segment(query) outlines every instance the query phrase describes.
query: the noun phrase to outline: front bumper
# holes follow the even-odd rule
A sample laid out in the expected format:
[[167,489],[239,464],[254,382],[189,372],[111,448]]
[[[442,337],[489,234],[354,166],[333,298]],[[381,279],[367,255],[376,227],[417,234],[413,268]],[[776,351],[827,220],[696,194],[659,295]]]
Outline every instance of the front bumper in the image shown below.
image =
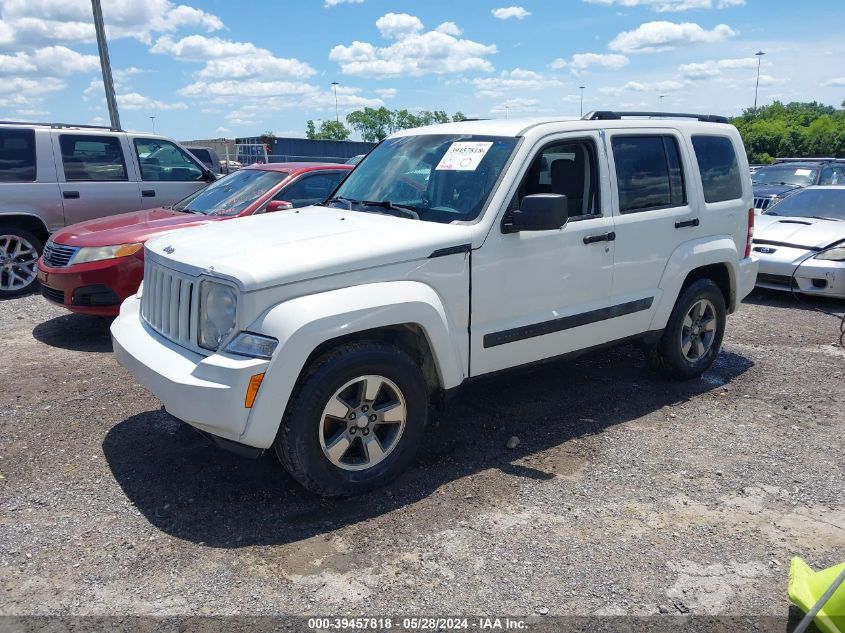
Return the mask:
[[243,404],[251,376],[265,372],[270,361],[219,353],[206,356],[187,350],[157,333],[144,323],[140,315],[140,300],[133,296],[122,304],[119,316],[111,325],[114,353],[118,361],[134,375],[136,379],[160,399],[169,413],[202,431],[237,443],[245,428],[250,410]]
[[136,292],[142,280],[144,265],[143,259],[135,256],[129,256],[79,264],[75,264],[62,268],[49,267],[40,258],[38,264],[38,278],[42,288],[42,293],[46,299],[74,312],[100,316],[117,316],[122,301]]
[[810,253],[806,250],[797,248],[778,246],[773,253],[755,253],[760,259],[760,269],[756,285],[760,287],[778,290],[789,291],[793,272],[795,276],[791,286],[794,290],[803,294],[839,298],[845,298],[845,262],[840,262],[810,258],[805,260]]

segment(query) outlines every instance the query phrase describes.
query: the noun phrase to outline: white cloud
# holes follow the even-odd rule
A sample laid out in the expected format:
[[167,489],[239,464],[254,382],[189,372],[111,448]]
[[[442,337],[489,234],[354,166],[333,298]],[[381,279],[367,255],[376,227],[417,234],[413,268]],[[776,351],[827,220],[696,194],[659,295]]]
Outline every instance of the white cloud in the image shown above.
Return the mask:
[[301,95],[315,92],[319,90],[314,86],[306,83],[283,81],[237,80],[222,80],[209,82],[201,81],[195,82],[179,90],[180,94],[187,97],[201,97],[205,96],[220,97],[248,97],[253,98],[296,95]]
[[491,14],[498,19],[505,20],[513,18],[520,20],[524,19],[526,17],[532,14],[521,6],[511,6],[509,7],[504,7],[491,10]]
[[626,8],[642,7],[646,7],[658,12],[678,12],[695,9],[712,9],[714,6],[720,9],[744,5],[746,0],[718,0],[714,3],[713,0],[584,0],[588,3],[609,6],[618,6]]
[[342,4],[360,4],[364,2],[364,0],[324,0],[324,8],[330,8]]
[[569,61],[562,58],[555,59],[549,66],[553,69],[561,69],[569,67],[575,72],[586,70],[592,66],[596,66],[611,70],[618,70],[629,64],[629,60],[625,55],[615,54],[578,53],[573,55]]
[[[66,43],[95,42],[95,37],[90,2],[86,0],[4,0],[0,9],[0,47],[17,51],[53,44]],[[224,28],[222,21],[217,16],[186,5],[177,5],[169,0],[145,0],[141,2],[129,0],[116,0],[105,4],[104,11],[109,39],[130,38],[149,43],[154,33],[170,33],[185,27],[192,27],[212,31]]]
[[124,94],[117,94],[118,107],[127,110],[145,110],[149,111],[168,110],[184,110],[189,107],[183,102],[169,103],[147,97],[136,92],[131,92]]
[[390,13],[378,19],[376,25],[383,37],[394,42],[387,46],[379,47],[367,42],[355,41],[349,45],[338,45],[332,48],[329,55],[330,60],[339,64],[344,74],[377,77],[388,77],[404,75],[416,76],[477,71],[489,72],[494,68],[486,57],[497,52],[496,45],[487,45],[466,39],[460,39],[453,34],[460,31],[452,22],[445,29],[443,24],[436,30],[425,32],[422,22],[414,16]]
[[75,73],[87,72],[99,70],[100,66],[98,57],[93,55],[84,55],[63,46],[53,46],[43,48],[30,52],[18,52],[12,55],[0,55],[0,76],[5,75],[36,74],[40,76],[65,76]]
[[477,89],[480,96],[491,97],[500,96],[514,90],[538,90],[562,85],[560,81],[546,78],[542,74],[532,71],[517,68],[510,71],[504,71],[497,77],[474,78],[471,82]]
[[380,89],[375,91],[381,98],[386,99],[391,99],[395,98],[398,92],[396,88],[388,88],[386,89]]
[[823,87],[845,87],[845,77],[840,77],[838,78],[833,78],[823,82],[821,85]]
[[550,112],[550,109],[543,107],[540,101],[536,99],[520,98],[512,98],[496,105],[489,110],[490,114],[499,115],[515,115],[536,114]]
[[625,53],[666,51],[681,46],[702,43],[717,43],[738,34],[726,24],[719,24],[711,30],[706,30],[699,25],[691,22],[677,23],[666,21],[655,21],[646,23],[631,31],[626,31],[617,35],[608,45],[610,49]]
[[618,96],[625,92],[636,92],[641,93],[645,92],[658,93],[667,93],[679,91],[684,88],[687,84],[673,80],[664,80],[662,81],[648,82],[630,81],[620,87],[604,87],[599,89],[599,93],[611,96]]
[[458,36],[462,34],[463,30],[457,26],[454,22],[448,21],[450,22],[445,22],[436,27],[435,31],[447,34],[449,35]]
[[716,60],[712,60],[699,63],[690,63],[679,66],[679,70],[682,76],[686,79],[694,81],[709,79],[721,76],[723,70],[750,69],[757,67],[757,60],[752,57],[750,58],[739,58]]

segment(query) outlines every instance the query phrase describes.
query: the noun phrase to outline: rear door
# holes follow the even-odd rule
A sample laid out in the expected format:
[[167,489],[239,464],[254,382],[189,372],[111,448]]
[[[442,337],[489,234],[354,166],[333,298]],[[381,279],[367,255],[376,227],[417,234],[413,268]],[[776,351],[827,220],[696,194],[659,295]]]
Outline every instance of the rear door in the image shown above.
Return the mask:
[[293,208],[298,208],[324,202],[348,172],[344,170],[329,170],[320,172],[309,172],[292,181],[275,196],[273,200],[287,201],[293,204]]
[[208,170],[194,157],[176,144],[165,139],[144,137],[131,137],[133,157],[137,161],[141,180],[140,186],[143,209],[174,204],[208,184],[205,176]]
[[140,206],[140,193],[138,183],[131,177],[127,164],[127,148],[125,136],[70,132],[54,132],[53,137],[54,158],[58,175],[66,225],[110,215],[138,210]]
[[620,321],[619,337],[640,334],[648,329],[654,309],[658,305],[661,293],[659,286],[668,260],[680,243],[701,236],[700,195],[694,178],[689,178],[691,161],[684,138],[676,129],[640,129],[608,130],[614,202],[616,245],[613,284],[614,302],[624,304],[634,301],[648,302],[650,308]]

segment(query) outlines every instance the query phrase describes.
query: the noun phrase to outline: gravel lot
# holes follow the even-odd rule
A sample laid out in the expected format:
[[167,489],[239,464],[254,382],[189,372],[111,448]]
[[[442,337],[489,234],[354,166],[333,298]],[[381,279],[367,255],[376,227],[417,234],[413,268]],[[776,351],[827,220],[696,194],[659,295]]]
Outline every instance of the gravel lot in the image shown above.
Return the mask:
[[[755,292],[740,313],[730,318],[724,352],[701,381],[669,383],[648,372],[638,349],[627,347],[570,362],[558,362],[476,383],[464,392],[433,427],[415,467],[392,486],[364,498],[329,502],[307,494],[285,475],[271,454],[249,462],[222,452],[171,416],[112,359],[107,320],[70,315],[34,296],[0,302],[0,613],[5,614],[531,614],[731,614],[787,616],[788,559],[797,553],[818,569],[842,562],[845,549],[845,410],[845,351],[835,345],[838,323],[779,294]],[[843,303],[816,304],[841,311]]]

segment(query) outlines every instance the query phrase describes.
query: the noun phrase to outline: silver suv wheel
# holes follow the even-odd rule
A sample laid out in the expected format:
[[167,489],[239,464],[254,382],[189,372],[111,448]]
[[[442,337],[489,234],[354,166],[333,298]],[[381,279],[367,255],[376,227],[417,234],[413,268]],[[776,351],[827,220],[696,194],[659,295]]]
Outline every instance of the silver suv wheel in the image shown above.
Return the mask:
[[37,268],[38,252],[35,246],[22,236],[10,234],[2,234],[0,238],[0,291],[13,292],[22,290],[32,284],[37,276]]
[[703,357],[712,347],[716,335],[717,325],[717,318],[715,306],[707,299],[699,299],[690,309],[684,319],[681,331],[681,349],[684,356],[689,362],[694,362]]
[[346,383],[337,390],[328,401],[322,413],[319,429],[320,445],[326,458],[335,466],[344,470],[359,471],[371,468],[385,459],[397,446],[405,429],[407,414],[405,398],[398,386],[387,378],[377,375],[362,375]]

